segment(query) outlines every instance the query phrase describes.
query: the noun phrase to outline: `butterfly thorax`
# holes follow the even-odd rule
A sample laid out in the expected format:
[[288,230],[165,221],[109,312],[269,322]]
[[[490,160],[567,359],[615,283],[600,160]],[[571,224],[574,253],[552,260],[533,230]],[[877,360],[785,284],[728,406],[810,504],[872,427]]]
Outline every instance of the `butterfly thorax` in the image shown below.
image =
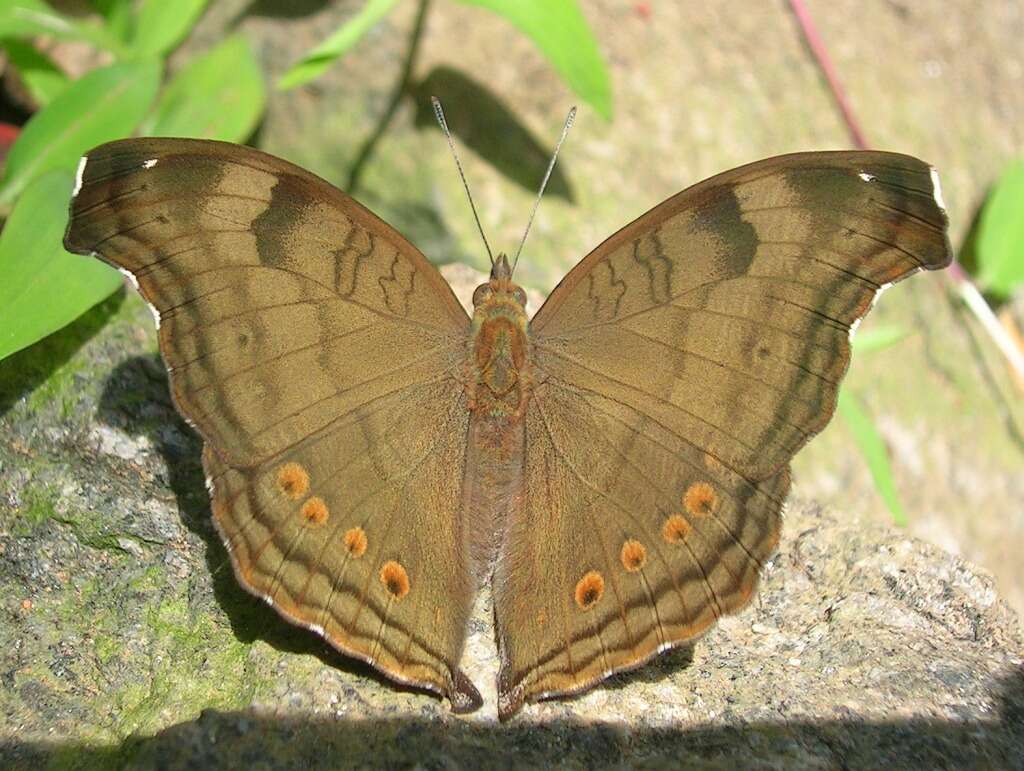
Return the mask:
[[492,272],[491,279],[477,288],[473,295],[474,310],[472,332],[472,350],[469,368],[470,409],[479,415],[503,421],[518,421],[524,411],[529,391],[529,358],[528,321],[525,309],[525,292],[511,281],[507,260],[500,254]]
[[504,540],[508,522],[522,495],[522,476],[525,446],[525,414],[530,392],[528,321],[525,310],[525,292],[511,281],[511,271],[504,255],[499,255],[488,282],[477,287],[473,298],[474,308],[471,342],[466,364],[468,403],[471,416],[463,494],[473,573],[481,582],[491,570]]

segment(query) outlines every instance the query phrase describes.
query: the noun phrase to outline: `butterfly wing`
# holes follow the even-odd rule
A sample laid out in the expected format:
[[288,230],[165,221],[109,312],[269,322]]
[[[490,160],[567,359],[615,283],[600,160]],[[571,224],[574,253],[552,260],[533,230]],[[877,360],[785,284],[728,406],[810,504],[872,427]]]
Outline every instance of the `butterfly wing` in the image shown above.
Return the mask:
[[661,204],[602,244],[568,274],[531,321],[534,387],[526,418],[525,496],[510,525],[495,576],[495,606],[502,657],[498,708],[508,716],[525,701],[576,691],[705,631],[718,616],[743,608],[754,593],[759,570],[777,544],[792,455],[827,423],[835,407],[838,385],[849,363],[851,332],[883,287],[921,269],[944,268],[951,259],[935,173],[918,159],[886,152],[829,152],[784,156],[741,167],[698,184]]
[[316,630],[338,649],[367,661],[390,677],[447,694],[456,710],[477,707],[480,697],[458,668],[473,593],[459,511],[467,416],[465,396],[456,378],[462,359],[469,319],[436,269],[401,235],[328,183],[288,163],[253,150],[219,142],[139,138],[99,146],[82,160],[65,244],[70,251],[96,255],[130,275],[157,315],[160,343],[176,405],[206,441],[204,456],[215,523],[227,546],[239,581],[291,622]]

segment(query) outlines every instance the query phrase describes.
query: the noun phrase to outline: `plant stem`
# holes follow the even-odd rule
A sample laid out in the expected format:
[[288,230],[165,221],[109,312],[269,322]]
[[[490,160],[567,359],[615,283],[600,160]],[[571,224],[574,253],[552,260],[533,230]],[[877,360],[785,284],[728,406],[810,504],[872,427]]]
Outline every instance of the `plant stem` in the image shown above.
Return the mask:
[[790,6],[798,21],[805,39],[819,67],[827,80],[832,95],[841,112],[855,147],[862,150],[868,149],[869,145],[853,111],[823,42],[803,0],[790,0]]
[[409,39],[409,45],[398,82],[391,95],[389,102],[374,131],[360,149],[350,169],[346,187],[348,193],[354,195],[359,188],[361,177],[377,146],[391,123],[404,96],[408,90],[425,26],[425,22],[430,0],[420,0],[415,21]]
[[[789,0],[790,7],[799,24],[806,42],[827,81],[833,97],[839,107],[853,143],[859,149],[866,149],[870,147],[843,89],[826,47],[816,28],[803,0]],[[1024,379],[1024,354],[1002,326],[980,292],[960,265],[954,261],[945,274],[967,306],[974,314],[1018,376]]]

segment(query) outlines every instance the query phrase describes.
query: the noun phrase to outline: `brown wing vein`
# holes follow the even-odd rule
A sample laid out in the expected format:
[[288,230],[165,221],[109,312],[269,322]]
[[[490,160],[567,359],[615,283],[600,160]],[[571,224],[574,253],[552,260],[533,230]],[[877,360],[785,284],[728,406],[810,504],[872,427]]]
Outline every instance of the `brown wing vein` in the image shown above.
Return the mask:
[[[653,399],[662,405],[681,412],[710,427],[728,436],[749,452],[754,452],[755,448],[749,446],[722,427],[697,415],[690,411],[647,390],[637,387],[585,366],[580,362],[551,348],[543,347],[538,344],[537,347],[542,348],[545,352],[581,369],[594,376],[595,380],[606,380]],[[798,425],[786,421],[782,424],[797,431],[804,441],[814,436]],[[772,417],[756,411],[745,405],[738,405],[750,414],[761,417]],[[778,420],[773,418],[768,425],[778,425]]]
[[[555,449],[565,466],[580,483],[619,510],[638,526],[639,531],[645,530],[629,506],[623,505],[610,494],[602,490],[584,477],[575,465],[571,463],[554,438],[543,410],[541,400],[535,400],[541,414],[545,429],[553,448]],[[672,577],[677,592],[681,593],[670,565],[657,546],[660,561],[665,565],[667,573]],[[696,560],[695,555],[691,552],[691,556]]]
[[[590,524],[591,532],[595,533],[605,560],[605,572],[609,577],[612,588],[616,598],[616,603],[621,609],[621,618],[631,647],[635,648],[636,643],[627,620],[616,576],[616,572],[609,567],[614,564],[613,559],[608,551],[606,543],[592,515],[586,510],[586,517]],[[565,461],[565,456],[557,445],[541,400],[537,401],[538,412],[552,446]],[[598,632],[598,638],[603,649],[605,643]],[[607,655],[605,655],[606,665],[607,669]]]
[[[595,426],[595,432],[609,449],[642,480],[651,488],[659,492],[663,500],[671,500],[672,496],[652,478],[648,475],[600,431],[599,427]],[[716,511],[711,511],[711,517],[743,550],[760,569],[762,565],[761,561],[751,553],[747,547],[720,518]],[[659,545],[657,552],[667,571],[671,569],[666,561]],[[726,563],[722,562],[723,566],[739,584],[740,578],[731,571]],[[741,502],[726,488],[722,488],[724,492],[738,504]],[[554,440],[552,434],[545,418],[545,426],[554,446]],[[635,434],[640,434],[636,430],[619,421]],[[687,464],[694,468],[691,462],[686,460]],[[709,543],[704,535],[700,533],[701,537]],[[681,460],[675,456],[671,456],[676,460]],[[636,524],[636,517],[631,517]],[[700,528],[694,528],[699,532]]]
[[[680,299],[691,291],[695,291],[705,287],[721,285],[732,279],[718,279],[700,284],[690,289],[662,305],[645,308],[609,321],[602,321],[573,327],[560,333],[543,335],[543,339],[550,340],[569,340],[581,333],[597,328],[619,324],[627,320],[641,316],[663,307],[672,306],[682,311],[695,314],[702,313],[756,324],[807,344],[831,353],[831,349],[817,342],[800,337],[781,327],[759,320],[707,307],[692,307],[676,305],[675,299]],[[750,276],[746,276],[742,278],[757,278]]]
[[[219,380],[212,381],[202,386],[195,387],[189,391],[190,395],[198,394],[216,386],[221,386],[264,365],[282,361],[288,357],[302,353],[311,349],[324,346],[322,341],[317,340],[312,343],[296,348],[289,349],[269,358],[252,360],[252,364],[241,369],[224,376]],[[332,343],[350,336],[372,328],[373,324],[368,324],[347,331],[331,339]],[[303,301],[295,305],[309,302]],[[258,310],[266,310],[266,306]],[[357,388],[360,384],[352,387]],[[313,305],[317,303],[307,303]]]
[[[441,359],[441,354],[453,352],[454,347],[441,347],[430,349],[426,354],[405,362],[370,378],[340,389],[303,406],[284,416],[253,433],[253,439],[260,437],[285,421],[290,420],[325,401],[391,376],[408,367],[436,357]],[[447,379],[453,368],[449,367],[444,370],[445,376],[435,380]],[[334,419],[324,427],[333,425]],[[432,380],[427,382],[437,382]]]
[[[406,489],[413,476],[433,453],[437,446],[447,436],[442,429],[437,434],[437,438],[407,472],[390,478],[386,483],[361,499],[357,505],[361,505],[397,482],[403,481],[403,489]],[[357,600],[361,609],[364,605],[379,619],[386,618],[383,611],[365,594],[370,580],[375,575],[375,571],[368,571],[367,582],[357,596],[353,590],[347,593]],[[392,620],[391,625],[414,638],[418,647],[429,655],[443,662],[445,656],[403,626]],[[340,586],[344,578],[344,572],[341,572],[332,583],[332,591],[327,605],[323,610],[338,621],[342,621],[329,606],[338,590],[344,591],[346,587]],[[328,545],[336,541],[336,537],[342,525],[339,520],[333,528],[330,537],[324,538],[324,545],[320,553],[320,559]],[[394,510],[388,516],[382,541],[386,541],[387,533],[394,519]],[[453,408],[448,413],[444,426],[450,425],[457,410]],[[276,543],[277,528],[268,528],[271,532],[270,538]],[[327,575],[324,571],[309,568],[304,561],[307,571],[316,570],[317,575]],[[388,646],[384,646],[393,654],[397,653]],[[354,623],[354,618],[349,624],[345,624],[346,629]],[[232,498],[246,490],[240,489]],[[310,623],[302,619],[296,619],[304,624]],[[264,525],[273,524],[263,520]],[[317,564],[321,564],[321,560],[317,559]],[[318,618],[324,618],[323,612]],[[347,559],[346,566],[351,562]]]
[[[757,485],[757,480],[750,479],[740,470],[735,468],[726,461],[714,454],[711,450],[699,447],[653,417],[629,404],[595,390],[573,383],[541,370],[549,380],[561,383],[563,388],[588,393],[599,398],[611,401],[628,410],[649,420],[664,431],[699,453],[706,452],[724,467],[753,487]],[[595,408],[610,418],[626,425],[625,423],[597,405],[592,401],[587,401]],[[650,437],[644,437],[649,439],[667,452],[672,453],[671,449]],[[764,495],[777,504],[781,506],[782,502],[762,491]],[[697,467],[691,464],[691,468],[698,472]],[[537,390],[545,384],[541,383],[536,388]]]

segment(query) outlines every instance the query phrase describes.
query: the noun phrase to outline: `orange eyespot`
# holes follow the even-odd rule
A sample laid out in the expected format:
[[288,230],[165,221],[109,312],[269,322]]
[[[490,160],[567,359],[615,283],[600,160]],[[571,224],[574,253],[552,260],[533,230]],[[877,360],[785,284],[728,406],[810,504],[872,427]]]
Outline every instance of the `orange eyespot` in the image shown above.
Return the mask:
[[678,514],[674,514],[667,518],[663,527],[662,534],[665,540],[670,543],[678,543],[684,540],[687,536],[692,528],[688,521],[682,516]]
[[575,592],[575,600],[578,606],[584,610],[588,610],[596,605],[602,596],[604,591],[604,580],[600,573],[592,570],[585,574],[576,585]]
[[307,472],[300,464],[293,462],[288,462],[279,469],[277,477],[277,484],[280,491],[289,498],[296,500],[304,496],[309,487],[309,477]]
[[368,543],[365,531],[360,527],[353,527],[344,533],[344,543],[347,550],[355,558],[359,558],[365,553]]
[[718,501],[717,496],[712,486],[705,482],[697,482],[688,487],[683,498],[683,503],[687,511],[696,518],[706,516],[714,512]]
[[385,563],[382,567],[380,573],[380,579],[389,593],[397,600],[400,600],[406,596],[410,590],[410,582],[406,571],[400,563],[392,560]]
[[307,526],[316,527],[322,526],[329,519],[329,511],[324,501],[318,497],[310,497],[303,505],[300,510],[300,514]]
[[646,560],[646,549],[643,544],[636,540],[628,540],[623,543],[620,555],[621,562],[626,570],[630,572],[637,572],[642,568]]

